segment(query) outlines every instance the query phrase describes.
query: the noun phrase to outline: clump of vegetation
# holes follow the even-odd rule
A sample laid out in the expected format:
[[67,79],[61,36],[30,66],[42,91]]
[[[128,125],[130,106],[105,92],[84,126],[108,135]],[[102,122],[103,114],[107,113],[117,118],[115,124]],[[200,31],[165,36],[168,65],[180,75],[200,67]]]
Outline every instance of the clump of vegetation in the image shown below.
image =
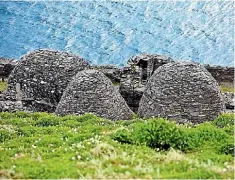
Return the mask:
[[227,179],[228,178],[234,179],[233,134],[227,129],[233,127],[233,116],[230,114],[225,114],[220,116],[214,121],[195,126],[191,125],[181,125],[162,119],[152,119],[144,120],[137,117],[129,121],[112,121],[98,117],[92,114],[87,114],[80,116],[73,115],[61,117],[54,114],[42,113],[29,113],[21,112],[11,113],[1,112],[0,117],[0,178],[19,178],[23,179],[30,178],[44,179],[48,178],[52,179],[61,178],[84,178],[117,179],[136,178],[149,179],[168,178],[172,179],[179,178],[190,178],[194,179],[203,178]]
[[[156,119],[150,119],[144,122],[137,123],[130,128],[123,129],[118,131],[113,135],[113,139],[120,141],[118,142],[140,145],[144,145],[161,150],[168,150],[169,148],[173,148],[178,149],[184,152],[199,149],[209,144],[219,151],[220,146],[230,146],[230,154],[233,155],[231,147],[231,143],[233,140],[233,135],[230,130],[234,128],[233,123],[234,119],[232,114],[223,114],[213,121],[211,122],[206,122],[189,128],[160,118]],[[216,128],[218,127],[223,128],[223,129]]]
[[5,89],[6,91],[7,86],[7,82],[3,81],[0,81],[0,92],[4,91]]

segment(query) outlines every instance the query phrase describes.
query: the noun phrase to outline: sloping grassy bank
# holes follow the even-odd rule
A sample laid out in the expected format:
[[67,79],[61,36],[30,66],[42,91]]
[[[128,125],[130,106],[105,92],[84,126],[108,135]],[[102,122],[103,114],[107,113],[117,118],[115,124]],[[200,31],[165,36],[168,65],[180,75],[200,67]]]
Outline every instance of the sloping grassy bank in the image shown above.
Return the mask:
[[226,114],[219,116],[216,120],[195,126],[189,125],[180,125],[161,119],[154,119],[144,120],[136,118],[130,121],[122,121],[114,122],[88,114],[81,116],[72,116],[58,117],[53,114],[41,113],[30,113],[19,112],[15,113],[0,113],[0,177],[5,178],[100,178],[122,179],[125,178],[191,178],[195,179],[200,178],[213,178],[217,179],[222,178],[234,179],[234,159],[233,154],[234,148],[233,139],[234,135],[233,114]]

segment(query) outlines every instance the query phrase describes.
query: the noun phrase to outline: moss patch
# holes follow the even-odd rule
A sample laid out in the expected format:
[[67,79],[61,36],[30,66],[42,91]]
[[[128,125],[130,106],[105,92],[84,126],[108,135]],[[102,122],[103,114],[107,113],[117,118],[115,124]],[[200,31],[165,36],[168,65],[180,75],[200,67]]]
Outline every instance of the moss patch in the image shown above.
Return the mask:
[[0,92],[4,91],[5,89],[6,91],[7,86],[7,82],[4,82],[0,81]]
[[113,84],[112,82],[113,86],[120,86],[120,82],[113,82]]

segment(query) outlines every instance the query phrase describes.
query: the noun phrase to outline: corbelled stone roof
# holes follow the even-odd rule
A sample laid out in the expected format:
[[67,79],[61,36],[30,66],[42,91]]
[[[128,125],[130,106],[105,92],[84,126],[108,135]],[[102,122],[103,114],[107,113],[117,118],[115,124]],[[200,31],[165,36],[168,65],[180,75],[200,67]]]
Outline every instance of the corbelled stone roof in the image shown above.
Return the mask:
[[119,93],[117,89],[113,86],[111,81],[102,73],[96,70],[85,70],[78,73],[69,84],[60,101],[55,112],[60,115],[75,114],[93,113],[99,116],[110,119],[114,120],[129,119],[131,118],[133,113],[127,105],[125,101]]
[[208,120],[213,120],[216,116],[222,112],[224,107],[218,84],[208,71],[202,66],[196,63],[188,62],[181,62],[177,63],[169,63],[162,66],[157,69],[151,77],[147,83],[146,88],[140,101],[139,108],[138,112],[140,116],[145,117],[159,116],[180,121],[181,122],[190,121],[194,123],[202,122]]
[[23,105],[27,107],[33,111],[46,111],[53,112],[61,97],[67,85],[71,80],[74,75],[79,71],[89,68],[89,64],[85,60],[78,56],[73,55],[68,53],[51,50],[42,49],[31,52],[22,57],[10,75],[8,81],[8,88],[6,94],[6,99],[22,101]]

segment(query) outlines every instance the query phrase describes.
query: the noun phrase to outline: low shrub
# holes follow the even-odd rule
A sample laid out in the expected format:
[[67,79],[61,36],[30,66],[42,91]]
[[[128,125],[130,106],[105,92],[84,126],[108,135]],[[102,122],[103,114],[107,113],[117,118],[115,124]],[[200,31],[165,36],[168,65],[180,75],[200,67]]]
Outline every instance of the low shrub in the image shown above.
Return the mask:
[[112,134],[112,138],[117,141],[122,143],[126,143],[131,144],[132,142],[131,134],[129,130],[127,129],[120,129],[122,130],[118,130],[115,134]]
[[173,147],[174,148],[178,146],[179,141],[178,141],[182,135],[182,131],[178,128],[177,127],[175,123],[167,121],[163,119],[151,119],[144,123],[137,123],[134,127],[131,136],[134,144],[144,144],[150,147],[154,148],[163,149],[167,149],[171,147]]
[[212,124],[219,128],[222,128],[230,126],[234,126],[234,122],[235,118],[234,119],[234,114],[230,113],[226,113],[228,114],[222,114],[217,117],[213,122],[212,120]]
[[[142,122],[138,122],[133,125],[129,126],[125,129],[118,130],[112,137],[113,139],[118,141],[122,143],[126,143],[140,145],[144,145],[161,150],[166,150],[170,148],[174,148],[183,151],[188,151],[195,150],[202,147],[207,144],[211,144],[213,146],[217,149],[221,146],[223,146],[225,150],[228,147],[231,149],[231,143],[228,143],[228,140],[232,137],[227,133],[226,133],[224,129],[219,129],[215,127],[215,126],[208,122],[203,123],[199,125],[192,127],[187,127],[180,125],[178,125],[173,122],[168,121],[164,119],[158,118],[160,119],[150,119],[146,121]],[[219,152],[226,152],[223,149]]]

